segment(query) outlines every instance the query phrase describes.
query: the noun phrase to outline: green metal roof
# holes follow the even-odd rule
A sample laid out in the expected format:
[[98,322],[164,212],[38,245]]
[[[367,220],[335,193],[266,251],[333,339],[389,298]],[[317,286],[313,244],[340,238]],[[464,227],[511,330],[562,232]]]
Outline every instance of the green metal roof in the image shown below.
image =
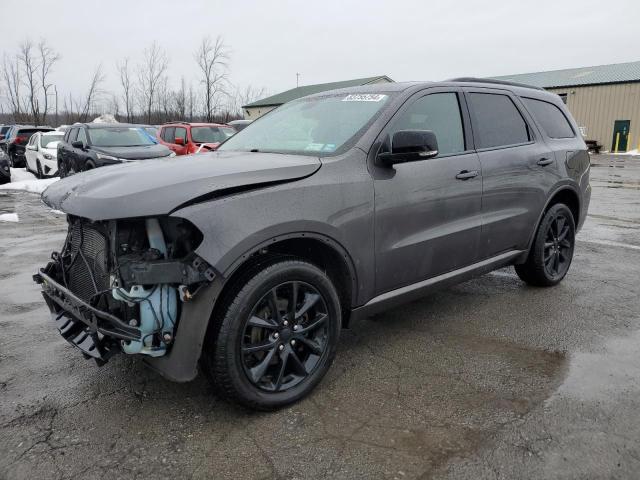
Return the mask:
[[580,86],[617,83],[640,82],[640,61],[605,65],[550,71],[491,77],[495,79],[511,81],[546,88]]
[[296,99],[309,95],[335,89],[345,88],[370,84],[382,79],[393,83],[393,80],[384,75],[336,82],[301,86],[260,100],[258,100],[242,107],[254,107],[277,106]]

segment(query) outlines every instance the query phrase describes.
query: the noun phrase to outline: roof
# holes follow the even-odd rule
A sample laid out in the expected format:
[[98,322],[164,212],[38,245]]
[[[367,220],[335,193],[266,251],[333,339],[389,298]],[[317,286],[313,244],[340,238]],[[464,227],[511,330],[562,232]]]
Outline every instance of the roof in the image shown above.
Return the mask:
[[597,85],[619,83],[640,82],[640,61],[587,67],[530,73],[491,77],[498,80],[505,80],[546,88]]
[[252,107],[278,106],[290,101],[309,95],[326,91],[331,90],[365,85],[373,83],[380,80],[385,80],[388,82],[393,82],[393,80],[385,75],[369,77],[343,81],[327,83],[302,86],[282,92],[277,94],[251,103],[243,106],[243,108]]

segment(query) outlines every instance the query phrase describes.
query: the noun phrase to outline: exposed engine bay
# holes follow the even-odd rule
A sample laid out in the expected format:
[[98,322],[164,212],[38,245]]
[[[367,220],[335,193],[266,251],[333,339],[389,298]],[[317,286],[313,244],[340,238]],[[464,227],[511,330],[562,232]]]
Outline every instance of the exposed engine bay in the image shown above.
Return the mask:
[[140,218],[95,222],[69,215],[69,228],[63,251],[52,253],[52,261],[33,278],[43,286],[43,294],[62,336],[82,351],[85,355],[102,363],[115,353],[139,354],[157,357],[165,355],[173,342],[182,304],[190,300],[201,287],[215,278],[214,270],[194,252],[202,240],[202,233],[187,220],[174,217]]

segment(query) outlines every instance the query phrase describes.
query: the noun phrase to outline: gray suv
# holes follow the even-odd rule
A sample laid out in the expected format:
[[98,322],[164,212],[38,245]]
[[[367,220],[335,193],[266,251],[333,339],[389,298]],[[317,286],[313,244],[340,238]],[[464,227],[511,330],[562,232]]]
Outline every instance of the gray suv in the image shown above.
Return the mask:
[[536,88],[500,82],[460,79],[438,83],[393,83],[326,92],[290,102],[264,116],[222,144],[216,152],[148,162],[130,163],[85,172],[52,184],[42,195],[47,205],[68,214],[68,235],[64,246],[33,279],[42,285],[44,298],[63,337],[101,365],[115,353],[138,355],[167,379],[182,382],[194,379],[200,366],[223,395],[254,409],[274,409],[303,398],[322,380],[336,354],[339,334],[350,318],[367,316],[438,289],[511,264],[527,284],[543,287],[554,286],[565,277],[572,260],[576,232],[585,220],[590,197],[589,156],[577,126],[559,97]]

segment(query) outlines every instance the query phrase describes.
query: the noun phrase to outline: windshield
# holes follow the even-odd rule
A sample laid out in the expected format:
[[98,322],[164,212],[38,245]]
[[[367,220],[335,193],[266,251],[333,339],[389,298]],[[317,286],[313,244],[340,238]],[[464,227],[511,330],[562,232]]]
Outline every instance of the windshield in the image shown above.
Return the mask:
[[191,127],[191,134],[193,142],[198,143],[219,143],[225,140],[235,134],[235,130],[231,128],[212,126],[203,126],[199,127]]
[[131,127],[126,127],[118,128],[111,127],[107,128],[92,128],[88,129],[89,136],[91,145],[99,147],[117,147],[154,145],[156,143],[148,133],[141,128]]
[[380,111],[389,98],[387,94],[341,94],[303,99],[285,104],[242,130],[223,144],[218,150],[262,151],[277,152],[293,152],[307,154],[330,154],[337,150],[367,126]]
[[46,148],[49,143],[60,141],[63,139],[64,135],[65,134],[61,133],[60,134],[44,135],[41,136],[40,141],[40,146],[44,148]]

